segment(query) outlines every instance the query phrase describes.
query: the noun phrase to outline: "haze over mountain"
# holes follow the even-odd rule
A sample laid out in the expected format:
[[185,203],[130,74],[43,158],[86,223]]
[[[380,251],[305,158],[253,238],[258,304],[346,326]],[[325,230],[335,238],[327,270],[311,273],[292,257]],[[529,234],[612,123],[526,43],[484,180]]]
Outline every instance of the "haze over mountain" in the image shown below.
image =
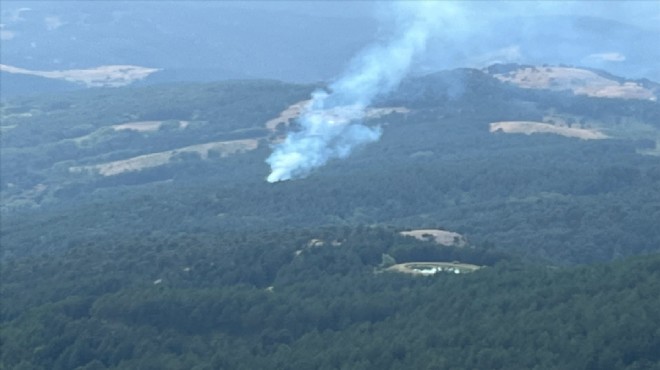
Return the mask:
[[[146,79],[148,83],[183,80],[210,81],[233,78],[271,78],[294,82],[307,82],[328,80],[338,75],[355,53],[375,40],[384,40],[391,32],[392,16],[386,3],[333,4],[323,2],[311,6],[295,2],[279,2],[275,5],[202,2],[168,3],[134,2],[30,2],[12,1],[3,5],[1,13],[2,35],[2,64],[27,70],[54,71],[90,69],[108,65],[130,65],[160,70]],[[545,2],[538,4],[511,2],[467,7],[456,20],[429,42],[428,52],[416,60],[413,74],[459,67],[484,67],[493,63],[567,64],[601,68],[626,77],[660,79],[656,61],[660,59],[658,48],[646,47],[656,40],[660,10],[657,2],[628,2],[624,5],[608,2],[592,2],[588,5],[562,2]],[[31,86],[61,90],[64,86],[55,82],[51,86],[35,78],[15,75],[5,69],[1,72],[4,94],[34,91]]]

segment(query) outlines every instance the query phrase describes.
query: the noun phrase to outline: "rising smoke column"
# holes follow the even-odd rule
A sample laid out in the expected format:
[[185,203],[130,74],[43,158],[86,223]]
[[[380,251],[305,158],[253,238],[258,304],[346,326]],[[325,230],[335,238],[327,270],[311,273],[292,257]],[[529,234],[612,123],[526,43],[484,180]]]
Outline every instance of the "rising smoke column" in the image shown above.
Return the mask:
[[298,119],[301,129],[288,135],[284,141],[276,146],[272,154],[266,161],[271,167],[271,174],[266,178],[269,183],[304,177],[314,169],[323,165],[330,159],[347,157],[356,146],[377,141],[382,133],[379,127],[373,128],[360,124],[364,117],[366,107],[379,95],[392,91],[406,75],[415,56],[424,50],[428,39],[437,26],[441,18],[451,16],[453,5],[446,2],[410,2],[395,4],[397,35],[384,45],[373,45],[352,61],[349,70],[329,87],[329,91],[317,91],[313,93],[311,102]]

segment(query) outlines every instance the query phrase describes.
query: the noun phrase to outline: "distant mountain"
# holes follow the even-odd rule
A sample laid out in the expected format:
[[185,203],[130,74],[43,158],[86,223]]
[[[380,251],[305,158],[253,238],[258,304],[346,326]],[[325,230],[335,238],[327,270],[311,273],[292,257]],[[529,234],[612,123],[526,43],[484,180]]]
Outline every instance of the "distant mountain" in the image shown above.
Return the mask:
[[[128,66],[138,73],[122,72],[127,66],[102,66],[94,68],[71,70],[39,71],[28,70],[2,65],[0,69],[0,93],[3,98],[80,90],[95,86],[115,87],[128,85],[143,86],[169,82],[244,79],[251,77],[240,73],[214,68],[198,69],[191,68],[160,70],[135,66]],[[15,73],[16,69],[23,72]]]
[[[270,9],[238,9],[208,2],[180,2],[173,6],[151,3],[112,2],[108,3],[34,3],[10,2],[3,10],[2,63],[24,69],[46,71],[95,68],[106,65],[134,65],[162,70],[145,81],[149,83],[172,81],[212,81],[243,78],[268,78],[294,82],[328,81],[341,74],[348,62],[366,46],[380,41],[390,31],[372,18],[325,16]],[[415,72],[426,73],[463,66],[482,68],[495,63],[564,64],[605,69],[619,75],[660,80],[660,72],[655,61],[660,60],[660,51],[653,47],[658,36],[657,31],[603,18],[578,16],[528,16],[513,14],[507,17],[486,18],[449,34],[441,34],[430,41],[425,55],[417,61]],[[12,85],[3,86],[4,95],[26,90]]]
[[15,74],[10,73],[0,70],[0,94],[3,98],[7,98],[18,95],[24,95],[45,94],[59,92],[70,91],[83,88],[83,86],[66,81],[47,78],[39,76]]
[[[34,4],[26,3],[13,22],[7,21],[3,30],[12,34],[3,41],[2,63],[22,68],[40,70],[86,69],[106,65],[136,65],[172,71],[178,80],[195,80],[210,81],[228,78],[273,78],[291,81],[312,81],[326,79],[338,74],[347,60],[374,37],[376,26],[374,20],[301,15],[276,11],[244,10],[219,6],[209,3],[183,2],[174,7],[151,3],[62,3],[54,5],[46,3]],[[20,2],[12,6],[18,9]]]
[[561,64],[582,66],[607,70],[613,73],[634,78],[648,78],[660,81],[660,69],[655,61],[660,59],[660,48],[653,47],[657,42],[659,31],[602,18],[579,16],[523,16],[516,13],[511,16],[471,23],[464,33],[445,35],[429,45],[424,67],[431,70],[441,67],[456,67],[450,64],[458,60],[461,65],[482,68],[495,63],[517,63],[535,65],[557,65]]

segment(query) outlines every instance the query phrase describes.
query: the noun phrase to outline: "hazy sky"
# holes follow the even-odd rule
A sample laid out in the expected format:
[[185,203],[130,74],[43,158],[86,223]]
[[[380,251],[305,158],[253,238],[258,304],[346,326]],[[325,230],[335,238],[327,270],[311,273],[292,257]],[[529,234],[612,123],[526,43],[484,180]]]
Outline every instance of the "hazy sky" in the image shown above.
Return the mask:
[[[340,72],[354,53],[374,42],[383,42],[392,32],[391,26],[399,15],[393,9],[393,2],[305,1],[48,1],[39,2],[2,0],[0,15],[3,63],[20,67],[49,69],[91,67],[104,64],[134,64],[157,68],[217,68],[226,71],[222,76],[275,78],[293,80],[314,80],[330,78]],[[660,39],[660,0],[639,1],[465,1],[452,3],[460,5],[461,11],[430,39],[428,51],[420,63],[422,72],[463,66],[478,67],[498,62],[569,64],[590,66],[633,77],[660,78],[657,61],[660,57],[655,40]],[[575,23],[576,17],[588,17],[599,21]],[[556,21],[566,15],[573,19],[562,23]],[[438,19],[446,18],[439,12]]]
[[[601,1],[505,1],[475,0],[464,2],[475,8],[487,8],[492,11],[513,6],[525,9],[526,15],[578,15],[600,17],[645,27],[660,28],[660,0],[628,1],[617,1],[613,0]],[[377,17],[379,13],[379,8],[387,7],[389,1],[258,1],[230,1],[217,4],[217,6],[247,9],[263,9],[292,12],[314,15],[325,15],[343,17]]]
[[[483,0],[479,1],[463,1],[474,8],[487,8],[491,11],[498,8],[505,8],[512,5],[522,8],[530,15],[536,14],[555,15],[580,15],[601,17],[647,27],[660,27],[660,0],[628,1],[584,1],[500,1],[496,2]],[[386,7],[391,1],[239,1],[186,1],[188,3],[197,3],[206,7],[233,8],[251,10],[258,9],[262,10],[281,11],[313,15],[326,15],[334,17],[377,17],[379,8]],[[83,1],[25,1],[3,0],[1,4],[3,23],[17,9],[24,7],[47,7],[54,10],[63,3],[83,3]],[[158,4],[162,6],[174,6],[181,5],[184,1],[134,1],[127,2],[115,1],[94,1],[98,6],[116,4],[147,3]]]

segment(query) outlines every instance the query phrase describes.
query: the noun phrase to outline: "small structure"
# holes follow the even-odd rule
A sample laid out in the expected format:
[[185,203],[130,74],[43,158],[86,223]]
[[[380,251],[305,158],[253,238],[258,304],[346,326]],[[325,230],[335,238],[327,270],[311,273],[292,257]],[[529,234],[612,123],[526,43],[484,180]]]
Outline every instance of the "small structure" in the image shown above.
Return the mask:
[[391,271],[416,275],[430,276],[441,272],[457,274],[473,272],[483,267],[483,266],[461,263],[457,261],[452,262],[413,262],[398,264],[389,267],[384,271]]

